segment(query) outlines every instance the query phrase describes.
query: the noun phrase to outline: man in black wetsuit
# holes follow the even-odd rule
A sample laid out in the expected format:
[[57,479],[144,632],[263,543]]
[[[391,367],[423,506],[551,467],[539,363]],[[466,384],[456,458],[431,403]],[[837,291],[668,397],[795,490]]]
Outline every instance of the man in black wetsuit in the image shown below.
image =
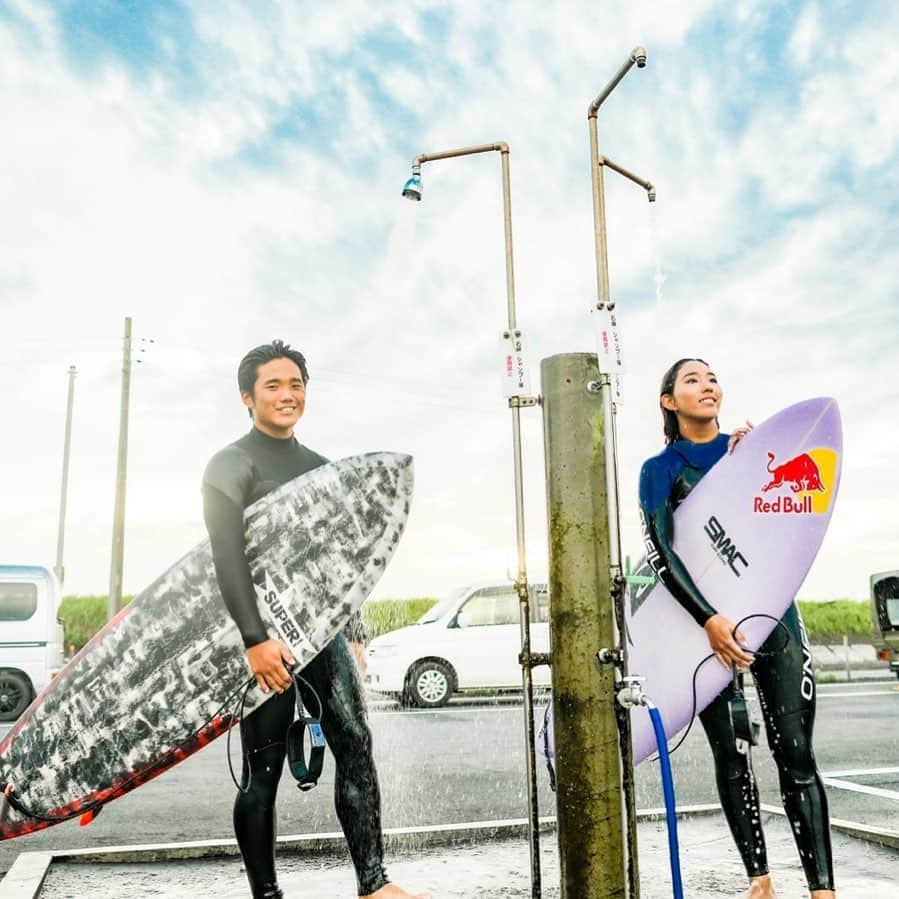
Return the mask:
[[[234,827],[254,899],[278,899],[283,896],[275,874],[275,798],[286,754],[285,735],[295,713],[291,677],[285,666],[295,662],[287,646],[269,636],[257,606],[256,595],[245,553],[244,509],[276,487],[327,462],[325,458],[297,442],[293,429],[304,411],[308,373],[304,355],[278,340],[251,350],[239,364],[238,379],[240,394],[253,422],[251,431],[213,456],[203,477],[204,516],[212,547],[217,578],[226,607],[237,624],[245,644],[249,666],[261,690],[278,693],[249,715],[243,724],[244,748],[243,783],[250,783],[246,792],[239,792],[234,805]],[[380,796],[362,690],[348,640],[360,640],[358,619],[316,656],[301,672],[322,700],[321,725],[336,762],[335,804],[356,872],[359,895],[371,899],[430,899],[426,893],[414,895],[389,882],[383,864],[383,842],[380,823]]]

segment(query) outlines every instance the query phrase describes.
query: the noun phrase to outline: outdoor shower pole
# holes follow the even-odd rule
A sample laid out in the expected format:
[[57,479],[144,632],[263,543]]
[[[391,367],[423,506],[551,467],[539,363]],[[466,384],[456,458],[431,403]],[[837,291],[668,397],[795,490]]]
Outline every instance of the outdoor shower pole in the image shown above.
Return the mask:
[[597,649],[614,645],[616,630],[613,606],[606,600],[612,589],[605,469],[609,463],[604,448],[608,441],[596,354],[579,353],[554,356],[541,361],[541,391],[543,399],[549,547],[551,611],[552,698],[557,775],[557,817],[562,899],[622,899],[626,894],[627,879],[616,707],[616,673],[612,666],[595,664]]
[[[533,899],[541,899],[541,878],[539,848],[539,832],[533,703],[532,665],[542,663],[531,655],[530,634],[530,611],[526,564],[520,413],[521,406],[537,405],[535,398],[518,396],[509,398],[512,420],[516,533],[518,570],[515,587],[519,600],[522,678],[524,706],[524,727],[528,788],[529,840],[530,851],[532,894]],[[508,332],[513,335],[517,328],[514,274],[510,191],[509,146],[504,142],[494,143],[419,155],[412,161],[413,176],[404,189],[403,195],[415,200],[421,200],[420,168],[425,162],[495,151],[501,153]]]
[[[601,373],[599,378],[602,400],[606,490],[609,544],[610,584],[610,597],[614,608],[617,633],[614,648],[618,652],[615,657],[622,678],[628,674],[625,632],[624,594],[625,582],[621,564],[620,501],[618,478],[616,411],[612,396],[612,382],[610,373]],[[603,90],[588,107],[597,285],[597,309],[603,310],[615,308],[610,298],[603,171],[605,165],[647,190],[650,203],[656,199],[653,185],[601,155],[599,151],[597,129],[597,114],[599,108],[635,63],[640,69],[646,65],[646,50],[637,46]],[[623,708],[616,708],[618,722],[624,807],[627,824],[629,897],[639,899],[639,877],[631,737],[629,712]]]

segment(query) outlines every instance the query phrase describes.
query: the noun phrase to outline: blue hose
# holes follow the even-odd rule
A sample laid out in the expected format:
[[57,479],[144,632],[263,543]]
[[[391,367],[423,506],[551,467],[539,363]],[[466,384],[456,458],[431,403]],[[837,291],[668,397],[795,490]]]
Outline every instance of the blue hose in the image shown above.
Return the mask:
[[646,703],[651,718],[657,742],[666,812],[670,861],[674,899],[683,899],[683,891],[680,867],[675,798],[674,789],[666,736],[659,711],[648,699]]

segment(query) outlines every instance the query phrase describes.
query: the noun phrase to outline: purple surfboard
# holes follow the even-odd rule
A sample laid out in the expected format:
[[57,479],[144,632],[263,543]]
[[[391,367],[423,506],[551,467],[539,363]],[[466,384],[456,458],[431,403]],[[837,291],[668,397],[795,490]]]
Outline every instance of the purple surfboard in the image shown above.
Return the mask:
[[[674,548],[708,602],[735,623],[746,616],[761,613],[779,619],[793,601],[821,546],[832,512],[839,485],[842,455],[841,420],[835,399],[816,398],[788,407],[759,425],[710,470],[676,511]],[[671,738],[689,723],[693,706],[692,673],[710,650],[705,632],[660,583],[628,587],[626,603],[630,674],[644,677],[643,690],[661,711],[666,733]],[[713,659],[702,666],[696,680],[696,714],[706,707],[731,680],[731,673]],[[656,751],[655,736],[645,708],[631,709],[635,764]],[[768,618],[752,618],[740,626],[750,648],[757,650],[777,624]],[[634,575],[652,575],[652,570],[644,558]]]

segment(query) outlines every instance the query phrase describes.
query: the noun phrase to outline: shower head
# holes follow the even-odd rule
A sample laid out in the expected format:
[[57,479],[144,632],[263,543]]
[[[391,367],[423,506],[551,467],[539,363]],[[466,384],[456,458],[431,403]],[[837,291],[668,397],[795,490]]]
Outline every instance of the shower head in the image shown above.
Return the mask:
[[402,190],[403,197],[413,201],[421,201],[423,188],[420,173],[420,167],[414,165],[412,175],[405,183]]
[[603,90],[588,107],[588,118],[594,118],[599,108],[636,62],[637,68],[645,68],[647,59],[647,51],[643,46],[638,46],[633,49],[625,62],[619,69]]

